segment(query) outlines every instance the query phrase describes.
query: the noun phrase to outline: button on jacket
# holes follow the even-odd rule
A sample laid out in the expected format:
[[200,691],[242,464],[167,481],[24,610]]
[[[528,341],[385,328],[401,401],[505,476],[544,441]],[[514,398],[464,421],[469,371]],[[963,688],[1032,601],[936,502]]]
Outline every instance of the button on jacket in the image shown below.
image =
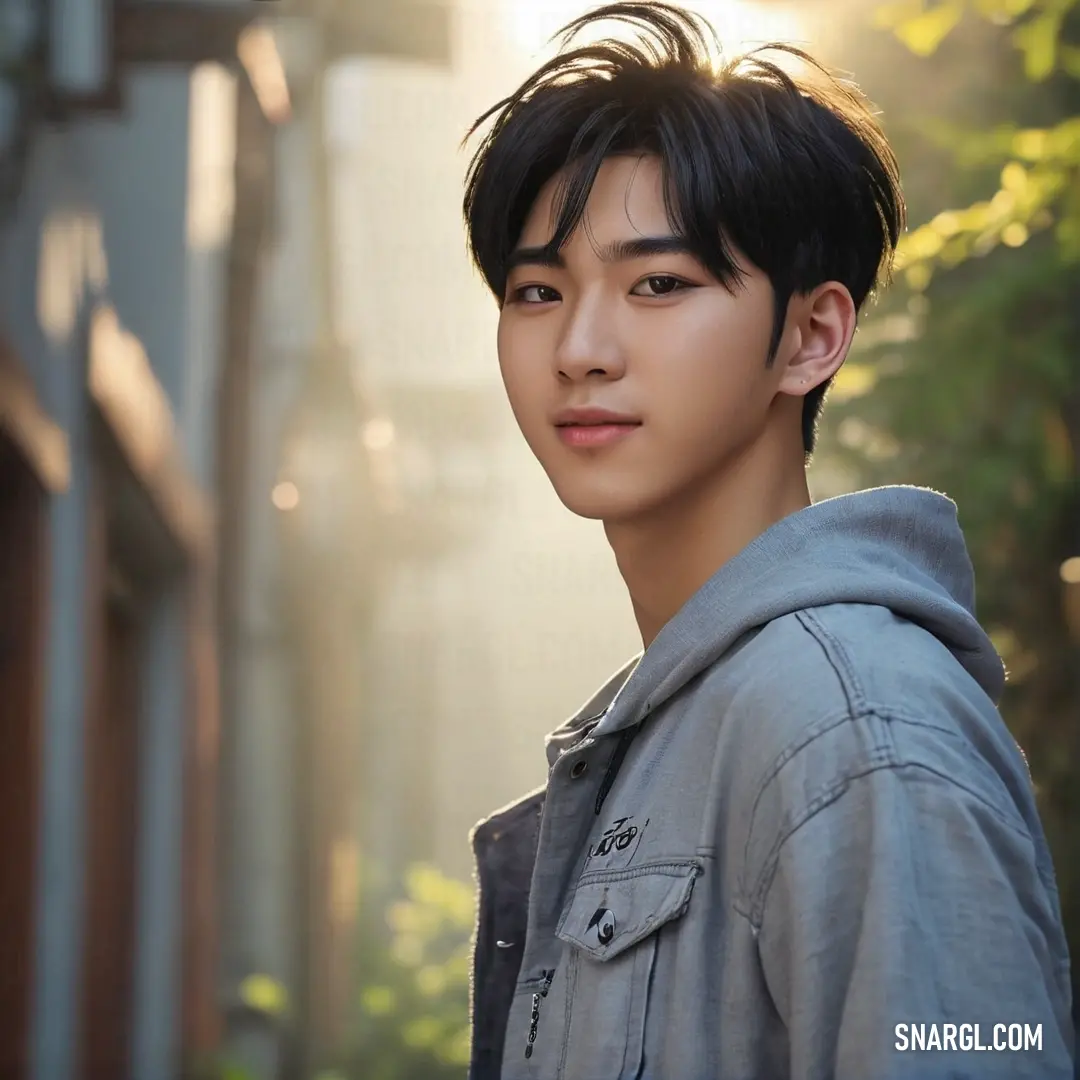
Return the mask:
[[547,738],[548,784],[478,825],[473,835],[480,895],[473,975],[471,1080],[887,1080],[894,1078],[1071,1079],[1073,1038],[1068,961],[1054,876],[1024,759],[995,708],[1004,680],[1002,663],[974,617],[974,581],[952,502],[916,488],[884,488],[821,502],[777,523],[713,576],[634,662],[613,677],[578,714]]

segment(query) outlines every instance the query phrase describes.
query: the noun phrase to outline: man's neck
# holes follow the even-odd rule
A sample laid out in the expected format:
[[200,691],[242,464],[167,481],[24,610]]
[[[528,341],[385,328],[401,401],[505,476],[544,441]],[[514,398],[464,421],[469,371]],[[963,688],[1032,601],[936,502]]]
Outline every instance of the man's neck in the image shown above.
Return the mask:
[[719,569],[774,523],[812,504],[801,459],[792,467],[792,456],[765,441],[753,447],[721,473],[674,503],[665,505],[647,518],[605,523],[606,534],[627,587],[645,648],[662,628]]

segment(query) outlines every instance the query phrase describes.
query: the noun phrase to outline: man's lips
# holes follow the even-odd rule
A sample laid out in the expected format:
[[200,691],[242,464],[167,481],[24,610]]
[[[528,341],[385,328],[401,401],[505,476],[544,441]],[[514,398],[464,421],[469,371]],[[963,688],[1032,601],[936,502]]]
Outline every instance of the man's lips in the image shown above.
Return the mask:
[[616,422],[581,424],[564,424],[555,426],[559,437],[566,445],[577,448],[592,448],[606,446],[618,441],[630,435],[640,427],[640,422]]
[[554,422],[557,427],[572,426],[632,425],[639,425],[641,420],[631,415],[622,413],[596,406],[581,406],[563,409],[555,415]]

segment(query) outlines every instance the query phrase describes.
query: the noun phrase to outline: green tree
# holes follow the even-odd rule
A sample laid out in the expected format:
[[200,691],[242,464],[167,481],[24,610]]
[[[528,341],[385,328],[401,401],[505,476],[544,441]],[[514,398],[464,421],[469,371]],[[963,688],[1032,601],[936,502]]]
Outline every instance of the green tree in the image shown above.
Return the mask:
[[351,1042],[341,1076],[356,1080],[464,1080],[469,1060],[468,1006],[471,938],[475,919],[474,892],[471,885],[448,878],[431,866],[416,865],[406,875],[405,896],[387,901],[373,895],[365,907],[372,913],[365,922],[358,953],[358,968],[362,982],[357,1001]]
[[864,483],[913,482],[944,491],[957,500],[977,573],[979,611],[1010,671],[1002,713],[1027,754],[1055,860],[1073,956],[1080,956],[1080,684],[1078,680],[1077,559],[1080,554],[1080,184],[1080,56],[1077,0],[948,0],[933,4],[903,0],[878,9],[875,20],[911,53],[893,60],[891,84],[874,89],[908,175],[914,223],[897,253],[898,283],[865,328],[833,396],[822,452],[840,456]]

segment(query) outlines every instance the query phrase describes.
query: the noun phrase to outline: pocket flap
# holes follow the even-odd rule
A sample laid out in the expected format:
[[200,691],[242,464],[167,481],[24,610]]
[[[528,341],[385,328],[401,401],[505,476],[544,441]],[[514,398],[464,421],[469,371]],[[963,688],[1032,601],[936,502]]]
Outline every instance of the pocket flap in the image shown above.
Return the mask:
[[702,871],[701,860],[681,860],[643,864],[634,868],[601,870],[586,873],[581,876],[563,913],[556,931],[559,938],[603,962],[613,958],[685,912],[696,879]]

